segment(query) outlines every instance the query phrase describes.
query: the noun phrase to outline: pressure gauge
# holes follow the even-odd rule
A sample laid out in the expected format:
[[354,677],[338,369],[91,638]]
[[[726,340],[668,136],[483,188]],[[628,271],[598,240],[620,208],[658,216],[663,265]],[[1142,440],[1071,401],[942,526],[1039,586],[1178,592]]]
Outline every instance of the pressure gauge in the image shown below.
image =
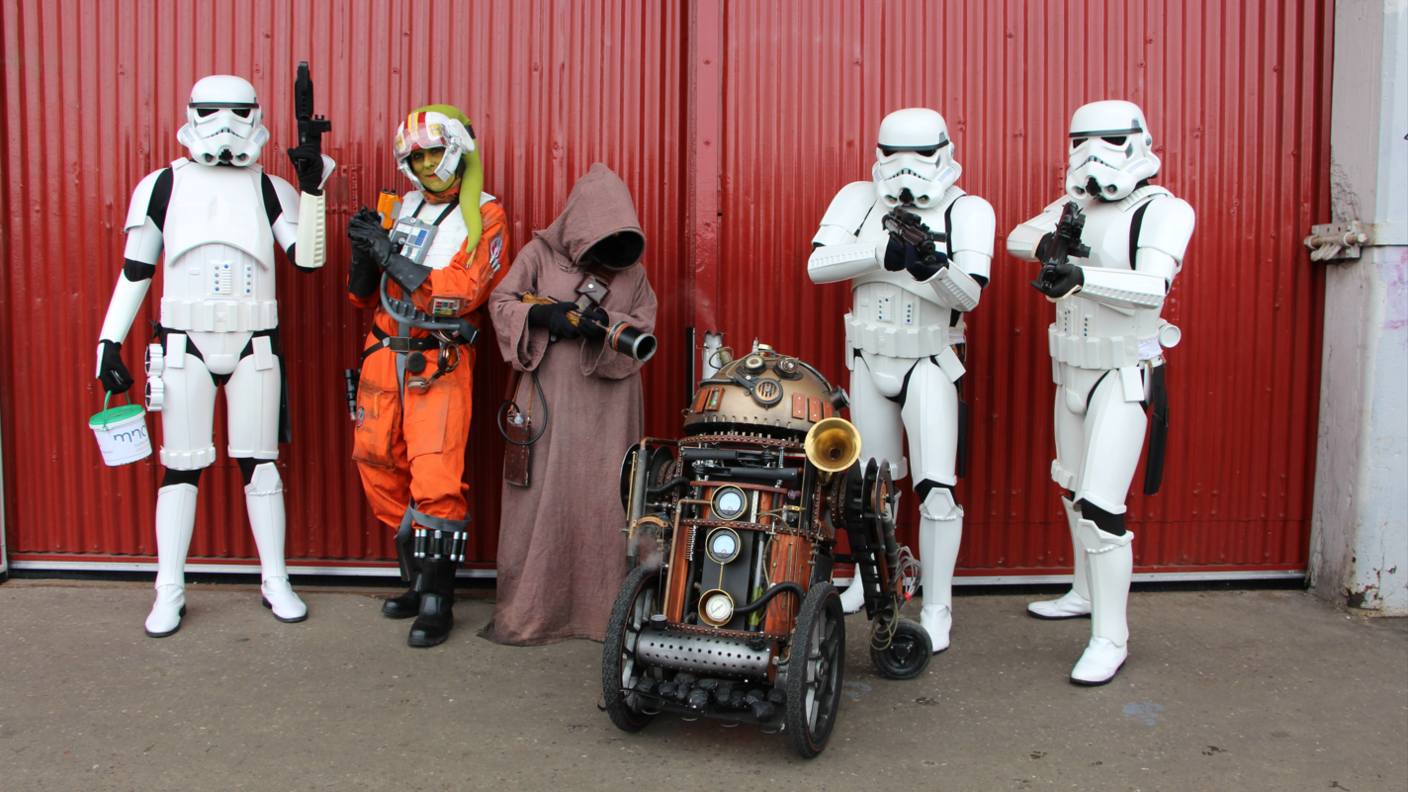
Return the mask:
[[714,494],[712,500],[712,511],[715,518],[729,521],[737,519],[744,514],[748,505],[748,499],[745,493],[739,488],[735,486],[725,486],[718,489]]
[[716,589],[705,593],[700,599],[700,616],[707,623],[713,626],[721,626],[725,624],[733,617],[734,605],[731,596],[723,590]]
[[727,564],[737,558],[741,548],[741,540],[737,532],[730,528],[717,528],[709,534],[706,540],[706,553],[710,559],[721,565]]

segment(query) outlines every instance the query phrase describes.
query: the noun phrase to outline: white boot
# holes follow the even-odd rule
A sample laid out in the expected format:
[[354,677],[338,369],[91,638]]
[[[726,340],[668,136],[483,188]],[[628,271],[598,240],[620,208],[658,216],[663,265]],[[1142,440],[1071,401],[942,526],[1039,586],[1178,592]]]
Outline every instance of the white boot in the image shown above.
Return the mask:
[[954,500],[950,489],[935,486],[929,493],[920,510],[921,519],[918,531],[923,603],[920,615],[920,624],[929,634],[935,654],[949,648],[952,622],[952,580],[961,541],[963,517],[963,511]]
[[184,565],[193,533],[198,490],[195,485],[182,483],[163,487],[158,490],[155,524],[158,555],[158,571],[155,585],[157,597],[144,626],[146,634],[155,638],[165,637],[176,632],[186,611],[184,592]]
[[304,621],[307,616],[306,606],[291,588],[286,570],[284,553],[285,527],[285,513],[282,482],[273,462],[265,462],[256,466],[250,483],[245,488],[247,509],[261,564],[261,584],[262,604],[269,607],[277,620],[288,623]]
[[861,610],[864,605],[864,590],[859,565],[853,570],[853,576],[850,583],[841,595],[841,602],[844,613],[852,614]]
[[1090,593],[1086,572],[1086,551],[1076,535],[1077,526],[1081,519],[1080,513],[1068,498],[1062,497],[1061,501],[1065,509],[1073,547],[1074,569],[1072,589],[1060,598],[1029,603],[1027,610],[1031,616],[1042,619],[1055,620],[1081,617],[1090,615],[1091,611]]
[[1127,598],[1132,576],[1133,561],[1131,544],[1134,537],[1132,531],[1118,536],[1101,531],[1092,521],[1081,520],[1078,525],[1078,536],[1087,553],[1087,571],[1092,604],[1092,636],[1084,653],[1071,672],[1070,678],[1073,683],[1090,686],[1105,684],[1112,680],[1127,658],[1128,629],[1126,616]]

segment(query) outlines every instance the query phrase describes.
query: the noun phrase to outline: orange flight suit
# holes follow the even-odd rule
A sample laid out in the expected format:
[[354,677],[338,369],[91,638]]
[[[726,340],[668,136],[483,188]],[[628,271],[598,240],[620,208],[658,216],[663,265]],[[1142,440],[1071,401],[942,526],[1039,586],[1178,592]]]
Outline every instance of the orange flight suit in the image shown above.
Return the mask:
[[[458,368],[434,381],[424,393],[406,387],[403,405],[396,372],[396,353],[385,347],[369,354],[363,362],[357,396],[357,413],[353,457],[358,465],[367,498],[378,519],[394,528],[400,525],[410,501],[425,515],[453,520],[466,520],[468,485],[462,481],[472,404],[474,347],[461,344]],[[462,249],[444,269],[434,270],[411,297],[418,310],[430,314],[431,297],[460,299],[459,313],[484,332],[484,314],[479,309],[507,272],[511,258],[506,248],[508,232],[505,214],[495,201],[480,206],[484,226],[480,240],[473,252]],[[348,295],[355,306],[375,309],[374,325],[392,337],[399,332],[398,323],[380,306],[380,290],[367,297]],[[429,378],[436,370],[436,351],[424,351],[427,363],[420,376]],[[390,297],[403,299],[401,287],[394,280],[387,283]],[[412,327],[411,338],[428,338],[428,331]],[[364,350],[380,343],[375,334],[369,334]]]

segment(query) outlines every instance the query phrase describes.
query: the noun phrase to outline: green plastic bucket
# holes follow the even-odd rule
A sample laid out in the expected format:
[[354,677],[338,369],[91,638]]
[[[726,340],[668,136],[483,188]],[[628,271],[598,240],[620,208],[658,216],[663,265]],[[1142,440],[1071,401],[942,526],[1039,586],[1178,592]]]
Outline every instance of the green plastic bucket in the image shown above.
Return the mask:
[[104,401],[104,409],[90,418],[89,425],[95,434],[105,465],[117,466],[134,462],[150,456],[152,450],[145,420],[145,411],[142,406],[130,404],[130,397],[126,397],[128,404],[108,409],[108,402],[113,393],[108,393]]

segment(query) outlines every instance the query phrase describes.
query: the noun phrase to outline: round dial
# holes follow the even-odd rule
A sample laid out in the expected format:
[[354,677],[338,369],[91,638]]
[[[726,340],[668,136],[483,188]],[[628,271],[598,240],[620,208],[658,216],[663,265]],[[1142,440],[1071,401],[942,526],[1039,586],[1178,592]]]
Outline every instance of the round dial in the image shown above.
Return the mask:
[[730,530],[717,530],[708,537],[708,556],[718,563],[725,564],[737,557],[740,547],[740,538]]
[[732,615],[733,605],[728,595],[722,592],[717,592],[707,597],[703,609],[706,620],[716,625],[726,623]]
[[747,498],[741,489],[732,486],[720,488],[713,497],[713,509],[716,517],[725,520],[735,520],[744,513],[747,503]]

